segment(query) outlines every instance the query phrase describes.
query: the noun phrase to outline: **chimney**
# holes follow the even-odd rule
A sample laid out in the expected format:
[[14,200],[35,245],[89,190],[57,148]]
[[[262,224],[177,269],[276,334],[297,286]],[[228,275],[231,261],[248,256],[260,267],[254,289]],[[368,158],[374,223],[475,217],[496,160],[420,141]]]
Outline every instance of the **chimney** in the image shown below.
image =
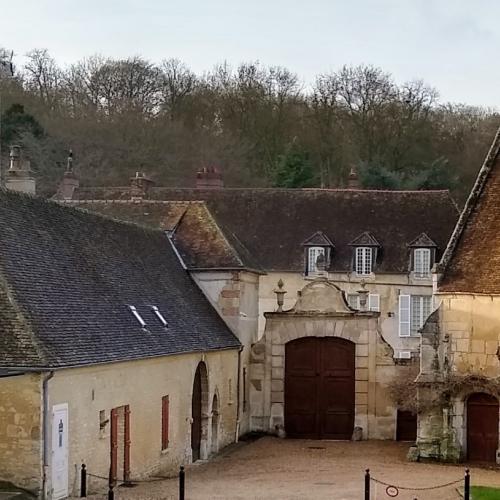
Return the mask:
[[352,166],[348,176],[348,185],[347,189],[352,189],[352,190],[361,188],[360,187],[360,186],[358,174],[355,166]]
[[213,166],[204,167],[197,172],[196,181],[196,188],[201,189],[216,189],[223,188],[224,186],[222,175],[219,169]]
[[71,149],[68,154],[66,170],[57,191],[56,198],[64,200],[73,200],[75,190],[77,190],[79,186],[79,180],[73,169],[73,153]]
[[6,173],[5,187],[10,190],[14,191],[23,192],[29,194],[35,194],[36,190],[36,182],[31,170],[29,160],[24,160],[22,156],[21,146],[14,145],[10,147],[10,166]]
[[154,186],[154,182],[149,178],[142,172],[136,172],[135,176],[130,179],[131,185],[131,200],[141,200],[147,197],[149,191],[152,186]]

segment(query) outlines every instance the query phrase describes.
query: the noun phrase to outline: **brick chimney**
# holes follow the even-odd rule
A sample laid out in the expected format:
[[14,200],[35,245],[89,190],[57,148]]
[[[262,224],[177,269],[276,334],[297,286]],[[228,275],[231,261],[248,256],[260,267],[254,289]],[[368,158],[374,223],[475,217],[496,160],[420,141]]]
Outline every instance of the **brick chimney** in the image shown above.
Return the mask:
[[140,200],[146,198],[151,187],[154,186],[154,182],[149,178],[142,172],[136,172],[135,176],[130,179],[131,185],[131,200]]
[[197,172],[196,181],[196,188],[201,189],[216,189],[223,188],[224,186],[222,175],[219,169],[213,166],[204,167]]
[[360,188],[360,184],[358,174],[355,166],[352,166],[348,176],[348,184],[347,189],[358,189]]
[[56,198],[64,200],[69,200],[73,199],[75,190],[77,190],[79,186],[79,180],[73,169],[73,154],[71,149],[68,154],[66,170],[57,191]]
[[10,166],[6,173],[5,187],[10,190],[32,194],[36,194],[36,182],[31,170],[29,160],[23,159],[22,154],[21,147],[16,145],[10,146]]

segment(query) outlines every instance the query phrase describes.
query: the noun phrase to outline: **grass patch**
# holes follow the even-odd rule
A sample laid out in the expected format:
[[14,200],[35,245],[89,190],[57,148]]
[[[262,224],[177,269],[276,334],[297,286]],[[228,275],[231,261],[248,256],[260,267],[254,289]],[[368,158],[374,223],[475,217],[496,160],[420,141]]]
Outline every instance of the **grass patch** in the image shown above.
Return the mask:
[[472,486],[471,489],[472,500],[500,500],[500,488],[495,488],[479,486]]

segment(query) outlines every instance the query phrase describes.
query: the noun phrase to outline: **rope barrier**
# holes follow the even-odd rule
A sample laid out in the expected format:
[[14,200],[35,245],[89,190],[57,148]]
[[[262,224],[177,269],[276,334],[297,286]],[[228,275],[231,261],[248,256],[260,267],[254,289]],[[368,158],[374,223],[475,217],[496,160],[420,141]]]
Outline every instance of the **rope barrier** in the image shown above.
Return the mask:
[[396,488],[402,490],[425,491],[430,490],[434,490],[454,485],[463,482],[463,478],[453,481],[439,485],[432,486],[428,487],[413,487],[401,486],[394,484],[387,483],[378,479],[377,479],[370,475],[370,479],[376,483],[383,485],[383,486]]
[[[160,477],[157,477],[149,479],[127,479],[127,480],[118,478],[114,481],[120,482],[127,483],[145,483],[163,481],[172,478],[164,477]],[[93,477],[99,479],[107,481],[109,481],[109,477],[100,476],[98,475],[87,472],[87,476]]]

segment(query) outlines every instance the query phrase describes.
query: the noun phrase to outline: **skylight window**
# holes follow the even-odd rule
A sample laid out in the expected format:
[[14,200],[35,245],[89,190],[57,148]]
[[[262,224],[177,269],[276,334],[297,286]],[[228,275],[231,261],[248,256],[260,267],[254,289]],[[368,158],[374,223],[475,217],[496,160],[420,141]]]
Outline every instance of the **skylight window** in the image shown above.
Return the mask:
[[164,327],[168,327],[168,323],[160,311],[159,311],[158,307],[153,305],[154,306],[151,306],[152,309],[155,314]]
[[137,310],[135,306],[131,305],[128,306],[134,316],[140,324],[143,329],[146,325],[146,323]]

